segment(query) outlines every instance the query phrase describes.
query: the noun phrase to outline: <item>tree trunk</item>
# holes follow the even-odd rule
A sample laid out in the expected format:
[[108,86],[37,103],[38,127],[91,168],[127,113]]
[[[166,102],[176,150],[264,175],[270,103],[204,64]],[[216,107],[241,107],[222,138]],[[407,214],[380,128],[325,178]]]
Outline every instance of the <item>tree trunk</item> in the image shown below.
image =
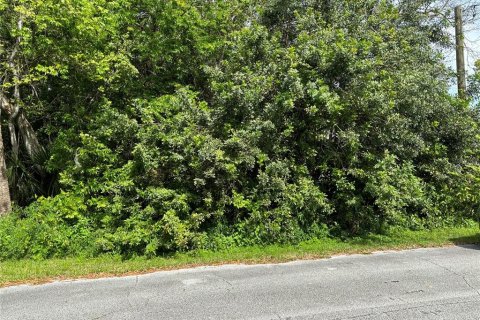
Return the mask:
[[[23,110],[19,108],[18,112],[15,112],[15,108],[5,95],[0,91],[0,108],[5,112],[9,119],[13,119],[13,121],[17,126],[19,130],[20,136],[23,141],[26,150],[28,155],[33,161],[37,160],[39,156],[43,155],[45,151],[43,147],[40,144],[33,128],[28,120],[25,115]],[[17,142],[18,140],[16,137],[15,139]]]
[[[7,214],[11,211],[11,201],[9,188],[7,174],[5,159],[5,155],[2,135],[1,126],[0,127],[0,216]],[[2,111],[0,107],[0,120]]]
[[[20,79],[20,70],[19,65],[17,60],[17,56],[20,46],[22,40],[22,36],[18,36],[16,40],[15,45],[9,58],[8,64],[13,74],[13,79],[14,87],[13,98],[10,102],[12,111],[9,115],[9,120],[8,122],[12,151],[13,158],[15,162],[18,160],[19,152],[19,141],[16,132],[15,123],[19,114],[20,110],[20,105],[21,97],[19,81]],[[18,32],[23,29],[23,19],[20,15],[17,25]]]
[[21,109],[17,118],[17,122],[18,128],[26,150],[30,158],[35,162],[40,158],[41,160],[45,152],[44,148],[40,145],[39,141],[35,132],[33,128]]

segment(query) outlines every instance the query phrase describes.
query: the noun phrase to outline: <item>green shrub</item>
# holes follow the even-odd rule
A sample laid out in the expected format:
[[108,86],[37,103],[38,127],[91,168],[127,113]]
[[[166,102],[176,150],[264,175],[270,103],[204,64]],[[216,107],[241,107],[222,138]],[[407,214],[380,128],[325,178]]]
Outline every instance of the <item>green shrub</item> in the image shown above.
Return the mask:
[[40,198],[32,205],[22,211],[0,219],[0,260],[27,258],[41,259],[54,257],[77,256],[92,256],[97,253],[95,246],[95,231],[86,217],[84,199],[75,195],[62,193],[53,198]]

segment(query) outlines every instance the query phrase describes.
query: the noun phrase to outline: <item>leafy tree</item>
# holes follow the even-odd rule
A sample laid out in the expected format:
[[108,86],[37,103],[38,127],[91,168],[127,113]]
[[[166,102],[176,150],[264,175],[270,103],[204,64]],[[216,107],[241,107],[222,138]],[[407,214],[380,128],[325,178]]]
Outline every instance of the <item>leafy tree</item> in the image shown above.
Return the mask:
[[[35,194],[48,192],[51,186],[50,179],[42,166],[45,159],[46,151],[41,140],[51,140],[58,132],[54,127],[68,125],[68,117],[73,114],[71,110],[77,108],[77,115],[83,116],[81,112],[89,105],[95,105],[106,93],[115,92],[120,76],[124,82],[135,70],[122,48],[128,40],[120,38],[119,31],[120,17],[114,13],[120,14],[127,2],[89,1],[68,1],[60,3],[56,1],[14,1],[4,0],[0,8],[2,12],[0,41],[1,45],[0,60],[2,64],[1,89],[2,112],[7,118],[10,145],[8,149],[10,184],[14,199],[21,203],[29,202]],[[27,119],[27,113],[35,121],[37,129],[33,127]],[[22,187],[28,188],[25,193]],[[28,178],[24,181],[20,180],[24,177]]]
[[475,69],[469,80],[468,92],[469,96],[473,99],[474,103],[478,104],[480,97],[480,60],[477,60],[475,64]]

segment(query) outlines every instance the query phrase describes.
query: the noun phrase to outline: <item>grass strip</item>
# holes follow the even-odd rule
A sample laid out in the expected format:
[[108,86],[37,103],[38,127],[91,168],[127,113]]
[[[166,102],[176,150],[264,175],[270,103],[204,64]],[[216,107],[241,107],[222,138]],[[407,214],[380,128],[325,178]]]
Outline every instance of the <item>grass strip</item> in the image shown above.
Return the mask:
[[24,284],[39,284],[58,280],[77,279],[83,278],[87,279],[148,273],[156,271],[186,268],[209,265],[218,265],[235,263],[250,264],[273,263],[285,262],[294,260],[317,259],[342,254],[369,253],[381,250],[397,250],[426,247],[439,247],[453,245],[480,243],[480,230],[476,227],[460,227],[417,231],[396,230],[391,232],[387,235],[373,235],[345,240],[327,238],[310,240],[296,245],[280,245],[241,247],[237,247],[221,251],[206,251],[202,250],[185,253],[180,253],[167,257],[146,258],[141,257],[124,260],[119,256],[106,255],[95,258],[74,258],[39,260],[28,260],[6,261],[0,262],[0,287]]

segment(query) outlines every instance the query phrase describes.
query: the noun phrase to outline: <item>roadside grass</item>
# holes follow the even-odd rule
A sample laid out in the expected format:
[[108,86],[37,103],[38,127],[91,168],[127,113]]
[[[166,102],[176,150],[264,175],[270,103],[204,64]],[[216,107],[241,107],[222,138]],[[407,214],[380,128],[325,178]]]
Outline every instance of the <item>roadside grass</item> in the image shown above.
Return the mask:
[[328,238],[312,240],[295,245],[279,245],[244,247],[237,247],[221,251],[195,251],[187,253],[180,253],[166,257],[147,258],[141,257],[124,260],[119,256],[106,255],[95,258],[73,258],[59,259],[6,261],[0,262],[0,287],[24,284],[39,284],[58,280],[95,278],[150,273],[156,271],[189,268],[200,266],[230,264],[237,263],[248,264],[277,263],[298,260],[326,258],[334,255],[347,254],[365,254],[381,250],[397,250],[427,247],[438,247],[465,244],[480,243],[480,231],[477,226],[415,231],[397,230],[385,235],[372,235],[344,240]]

